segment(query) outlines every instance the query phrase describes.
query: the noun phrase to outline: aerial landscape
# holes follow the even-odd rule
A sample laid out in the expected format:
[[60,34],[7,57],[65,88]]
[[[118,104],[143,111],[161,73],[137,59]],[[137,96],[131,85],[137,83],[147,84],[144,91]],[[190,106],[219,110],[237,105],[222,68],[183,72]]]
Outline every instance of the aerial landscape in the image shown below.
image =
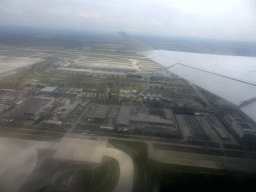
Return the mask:
[[[44,46],[20,45],[14,46],[5,44],[1,46],[1,57],[10,59],[1,61],[1,65],[6,65],[13,60],[13,68],[9,68],[9,75],[3,74],[0,81],[1,87],[1,155],[1,175],[6,175],[1,178],[2,189],[12,186],[12,191],[60,191],[64,190],[77,191],[148,191],[148,188],[157,188],[163,182],[159,191],[164,191],[166,183],[160,177],[166,177],[167,172],[181,174],[184,170],[190,174],[187,178],[196,177],[194,174],[226,175],[230,172],[254,172],[256,153],[254,144],[244,132],[249,129],[255,129],[255,122],[234,105],[202,89],[169,71],[163,66],[135,53],[119,34],[114,34],[112,42],[88,44],[83,47],[69,48]],[[153,174],[160,174],[159,179],[152,182]],[[156,168],[150,170],[151,165]],[[25,57],[27,61],[23,66]]]
[[[185,33],[182,27],[176,23],[170,24],[172,33],[163,26],[158,28],[160,19],[165,19],[163,15],[155,20],[148,14],[148,26],[142,22],[144,17],[130,8],[136,18],[126,13],[122,7],[129,7],[131,3],[113,5],[103,0],[101,4],[67,1],[62,3],[45,4],[38,0],[33,5],[12,0],[10,4],[0,2],[0,13],[3,17],[0,25],[0,191],[23,192],[94,192],[147,192],[159,192],[175,190],[183,191],[192,189],[198,191],[235,190],[254,186],[256,167],[256,66],[256,39],[232,34],[212,33],[202,28],[191,27],[196,24],[186,20],[186,27],[191,29],[191,34]],[[197,8],[187,2],[188,7],[178,3],[173,5],[167,3],[171,11],[191,16]],[[148,12],[160,9],[166,13],[163,3],[149,4]],[[103,18],[101,6],[105,6],[112,10],[114,15]],[[80,11],[81,6],[90,5],[99,11]],[[79,10],[78,17],[73,16],[71,21],[69,10]],[[216,8],[208,8],[208,12],[199,14],[215,14]],[[121,17],[119,9],[123,10],[127,18]],[[125,27],[118,27],[121,21],[126,23]],[[27,23],[20,20],[16,14],[25,20],[29,18]],[[145,4],[144,0],[142,5],[138,4],[141,9]],[[41,6],[46,12],[41,14]],[[81,30],[80,25],[88,27]],[[158,5],[151,9],[149,5]],[[54,26],[50,23],[55,19]],[[238,31],[238,35],[245,34]],[[82,16],[85,20],[80,22]]]

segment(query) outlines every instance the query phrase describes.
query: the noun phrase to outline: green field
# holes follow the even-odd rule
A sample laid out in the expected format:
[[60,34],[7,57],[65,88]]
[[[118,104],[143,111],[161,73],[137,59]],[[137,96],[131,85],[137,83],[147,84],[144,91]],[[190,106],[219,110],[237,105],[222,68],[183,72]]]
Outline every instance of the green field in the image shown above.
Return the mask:
[[225,152],[229,158],[230,157],[241,158],[248,159],[252,159],[256,160],[256,153],[250,152],[239,151],[231,150],[225,150]]
[[251,175],[242,174],[240,175],[231,172],[229,173],[219,173],[212,170],[204,170],[200,168],[196,168],[191,173],[189,167],[184,167],[182,168],[178,166],[174,165],[175,166],[162,165],[161,169],[161,173],[160,188],[159,192],[171,191],[174,189],[181,191],[219,191],[217,190],[226,191],[236,191],[237,187],[241,187],[240,180],[243,184],[250,183],[248,179],[252,179]]
[[210,155],[223,156],[224,156],[224,152],[223,154],[222,150],[213,149],[207,148],[203,148],[189,147],[173,145],[157,144],[154,143],[153,146],[155,149],[164,150],[176,151],[183,152],[194,153]]
[[101,128],[99,126],[93,125],[85,125],[77,124],[74,130],[74,132],[79,133],[81,133],[85,131],[93,131],[98,130]]
[[44,141],[48,141],[62,138],[63,137],[65,133],[63,132],[46,131],[29,129],[17,129],[7,128],[5,129],[1,129],[0,132],[0,137],[14,138],[31,140]]
[[[85,191],[89,191],[106,192],[112,192],[115,187],[119,179],[120,171],[119,165],[117,161],[116,160],[111,158],[111,159],[105,163],[99,166],[93,173],[93,179],[90,184],[89,186],[86,184],[84,184]],[[110,159],[110,157],[108,157],[109,159]]]

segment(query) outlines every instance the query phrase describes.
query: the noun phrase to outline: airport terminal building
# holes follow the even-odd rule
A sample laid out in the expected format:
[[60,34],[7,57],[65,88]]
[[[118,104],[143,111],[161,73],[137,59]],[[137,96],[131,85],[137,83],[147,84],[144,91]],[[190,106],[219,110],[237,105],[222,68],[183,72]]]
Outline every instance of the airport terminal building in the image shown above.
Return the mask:
[[40,89],[40,94],[43,95],[53,96],[60,97],[75,97],[82,93],[82,90],[81,89],[69,88],[53,87],[46,87],[41,90]]

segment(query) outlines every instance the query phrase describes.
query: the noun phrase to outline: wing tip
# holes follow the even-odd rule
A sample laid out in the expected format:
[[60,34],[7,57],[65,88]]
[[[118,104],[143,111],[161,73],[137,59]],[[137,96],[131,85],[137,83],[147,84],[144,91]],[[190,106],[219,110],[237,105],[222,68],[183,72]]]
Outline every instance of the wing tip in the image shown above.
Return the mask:
[[126,32],[120,31],[119,33],[129,45],[131,45],[133,49],[137,52],[141,52],[155,50],[150,46],[149,46],[146,44],[142,42],[127,34]]

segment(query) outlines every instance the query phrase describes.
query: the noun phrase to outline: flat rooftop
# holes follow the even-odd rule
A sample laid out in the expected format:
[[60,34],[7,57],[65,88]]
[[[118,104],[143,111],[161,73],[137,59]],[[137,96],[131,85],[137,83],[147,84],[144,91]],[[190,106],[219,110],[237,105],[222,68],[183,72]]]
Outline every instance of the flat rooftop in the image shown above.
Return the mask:
[[51,124],[61,125],[62,123],[62,121],[50,120],[45,120],[44,123]]
[[131,117],[131,107],[123,106],[121,106],[120,109],[119,113],[116,120],[116,124],[119,125],[129,125]]
[[187,123],[190,128],[191,131],[194,136],[207,136],[207,134],[203,127],[202,126],[199,121],[195,116],[188,115],[184,116],[184,117]]
[[166,119],[173,119],[173,112],[168,109],[164,109]]
[[109,110],[109,106],[105,105],[99,105],[96,110],[92,117],[95,118],[104,119],[105,118],[107,113]]
[[168,125],[172,125],[174,124],[172,120],[162,119],[160,117],[152,115],[149,115],[140,113],[136,116],[131,116],[131,121],[146,123],[164,124]]
[[41,92],[52,92],[56,89],[58,88],[56,87],[46,87],[42,89]]

